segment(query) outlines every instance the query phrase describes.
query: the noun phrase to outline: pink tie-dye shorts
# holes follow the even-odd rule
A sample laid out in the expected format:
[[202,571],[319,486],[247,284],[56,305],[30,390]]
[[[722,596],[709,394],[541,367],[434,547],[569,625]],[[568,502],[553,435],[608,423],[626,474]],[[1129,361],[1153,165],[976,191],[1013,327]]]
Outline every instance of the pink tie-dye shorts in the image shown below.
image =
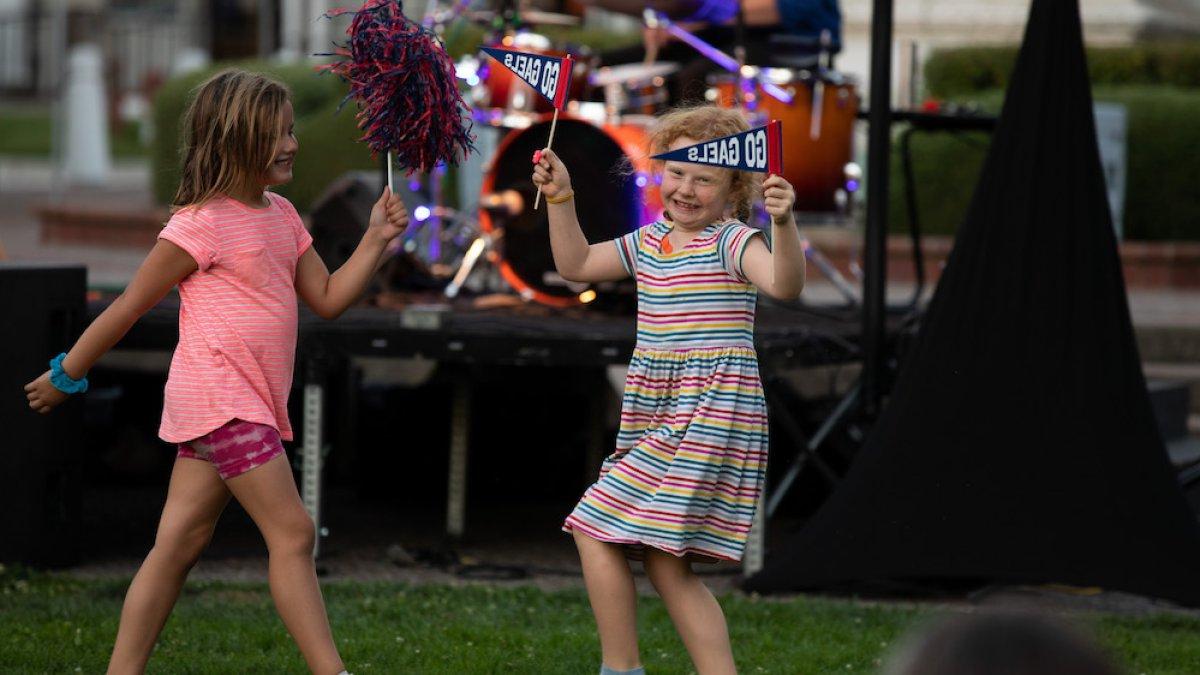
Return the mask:
[[178,445],[178,457],[197,459],[211,462],[224,481],[245,473],[284,453],[280,436],[277,430],[270,426],[234,419],[206,435]]

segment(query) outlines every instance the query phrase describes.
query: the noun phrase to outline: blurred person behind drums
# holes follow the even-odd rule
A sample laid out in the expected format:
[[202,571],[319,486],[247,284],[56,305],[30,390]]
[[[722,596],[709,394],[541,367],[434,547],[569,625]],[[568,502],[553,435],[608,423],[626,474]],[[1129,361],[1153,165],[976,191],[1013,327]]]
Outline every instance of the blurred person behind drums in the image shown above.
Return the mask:
[[[824,51],[832,56],[841,48],[841,16],[837,0],[741,0],[744,24],[745,63],[752,65],[799,68],[816,66],[822,48],[822,35],[826,34]],[[582,4],[640,17],[646,8],[665,14],[673,21],[706,42],[731,55],[736,55],[738,0],[578,0]],[[681,67],[669,81],[668,86],[673,103],[705,100],[706,75],[719,69],[714,63],[661,28],[643,28],[643,45],[600,53],[603,65],[657,61],[678,62]]]

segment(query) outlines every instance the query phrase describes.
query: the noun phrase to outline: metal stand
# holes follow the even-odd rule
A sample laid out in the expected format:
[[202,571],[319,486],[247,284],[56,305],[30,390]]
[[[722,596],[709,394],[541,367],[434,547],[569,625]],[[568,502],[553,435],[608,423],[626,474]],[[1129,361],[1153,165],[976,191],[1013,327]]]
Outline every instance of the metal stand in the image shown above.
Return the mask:
[[870,419],[877,415],[882,395],[880,383],[884,362],[884,321],[886,297],[886,246],[892,112],[890,99],[893,14],[892,0],[874,0],[872,18],[868,167],[862,337],[863,361],[861,401],[863,411]]
[[[831,486],[839,482],[838,476],[817,453],[822,443],[844,418],[856,405],[860,392],[860,384],[856,383],[843,397],[830,415],[797,454],[789,467],[766,502],[766,517],[772,517],[805,465],[811,461],[818,469]],[[772,419],[782,426],[789,436],[798,441],[803,440],[803,434],[791,417],[781,413],[781,404],[771,401]]]
[[824,256],[807,238],[802,236],[801,243],[806,260],[816,266],[821,272],[845,298],[848,306],[857,307],[861,306],[861,301],[856,290],[829,259]]
[[449,298],[455,298],[470,275],[481,256],[493,247],[493,238],[488,234],[484,233],[473,240],[463,258],[458,270],[452,280],[444,289],[445,296]]
[[313,520],[316,532],[313,554],[314,558],[319,557],[320,542],[324,533],[321,523],[321,482],[323,466],[322,447],[323,397],[323,386],[317,383],[305,384],[303,396],[303,441],[300,454],[301,464],[301,477],[300,484],[302,501],[307,512]]
[[471,397],[471,391],[467,382],[459,381],[454,386],[451,417],[447,502],[446,533],[452,539],[461,539],[465,530],[466,489]]

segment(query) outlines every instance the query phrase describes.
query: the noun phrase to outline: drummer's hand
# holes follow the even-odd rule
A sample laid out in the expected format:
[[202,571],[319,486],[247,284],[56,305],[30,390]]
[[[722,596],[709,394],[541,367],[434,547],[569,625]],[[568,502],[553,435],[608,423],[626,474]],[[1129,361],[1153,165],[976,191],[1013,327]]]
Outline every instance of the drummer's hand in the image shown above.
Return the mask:
[[763,183],[763,192],[765,209],[771,215],[773,224],[780,225],[795,223],[793,210],[795,201],[795,194],[792,185],[781,176],[773,173]]
[[539,187],[542,194],[549,198],[570,192],[571,188],[570,178],[566,167],[552,150],[548,148],[539,151],[540,155],[534,165],[534,171],[532,179],[535,185]]

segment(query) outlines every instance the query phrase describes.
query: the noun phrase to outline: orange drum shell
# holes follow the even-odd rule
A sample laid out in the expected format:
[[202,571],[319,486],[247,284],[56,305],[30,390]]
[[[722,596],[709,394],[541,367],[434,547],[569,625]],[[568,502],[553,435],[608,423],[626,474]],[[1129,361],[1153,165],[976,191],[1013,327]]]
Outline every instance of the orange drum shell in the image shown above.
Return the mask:
[[[858,95],[853,85],[825,83],[819,136],[814,140],[811,135],[814,82],[801,82],[781,86],[795,97],[789,105],[764,93],[756,86],[754,91],[758,104],[757,113],[783,122],[783,177],[792,184],[796,194],[796,211],[831,212],[837,209],[835,193],[845,185],[845,166],[853,157],[853,130],[859,104]],[[712,85],[717,94],[717,105],[732,108],[736,84],[731,76],[717,77]]]

